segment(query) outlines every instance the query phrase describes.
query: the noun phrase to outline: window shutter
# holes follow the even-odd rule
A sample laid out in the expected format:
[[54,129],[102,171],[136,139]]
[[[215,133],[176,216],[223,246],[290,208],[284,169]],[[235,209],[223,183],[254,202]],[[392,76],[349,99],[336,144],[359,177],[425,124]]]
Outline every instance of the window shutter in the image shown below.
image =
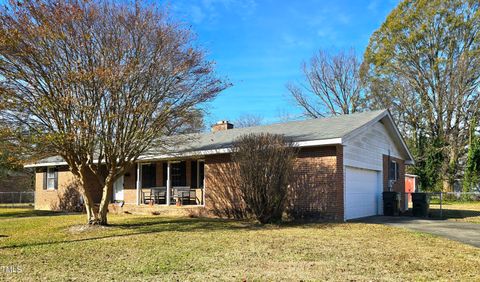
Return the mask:
[[54,169],[54,189],[56,189],[57,191],[58,187],[58,169],[56,166]]
[[43,173],[43,190],[46,190],[47,188],[47,169],[45,169],[45,171]]

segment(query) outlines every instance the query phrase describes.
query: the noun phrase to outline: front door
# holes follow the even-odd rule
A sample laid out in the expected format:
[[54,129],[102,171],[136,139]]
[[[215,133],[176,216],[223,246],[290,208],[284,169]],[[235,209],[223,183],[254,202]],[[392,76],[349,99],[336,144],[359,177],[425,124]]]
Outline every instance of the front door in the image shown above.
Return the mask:
[[114,200],[117,201],[123,201],[124,199],[124,195],[123,191],[124,185],[124,176],[121,176],[116,180],[114,184],[113,189]]

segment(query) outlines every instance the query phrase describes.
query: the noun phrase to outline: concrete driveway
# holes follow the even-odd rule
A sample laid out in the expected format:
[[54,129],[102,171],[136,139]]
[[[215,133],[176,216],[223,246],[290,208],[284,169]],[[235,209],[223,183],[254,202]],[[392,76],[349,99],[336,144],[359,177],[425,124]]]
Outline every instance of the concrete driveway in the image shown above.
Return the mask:
[[444,237],[480,248],[480,224],[459,222],[455,222],[446,220],[436,220],[422,219],[411,217],[400,217],[378,216],[370,217],[352,221],[355,222],[359,222],[377,224],[384,224],[386,225],[404,228],[411,230],[428,233]]

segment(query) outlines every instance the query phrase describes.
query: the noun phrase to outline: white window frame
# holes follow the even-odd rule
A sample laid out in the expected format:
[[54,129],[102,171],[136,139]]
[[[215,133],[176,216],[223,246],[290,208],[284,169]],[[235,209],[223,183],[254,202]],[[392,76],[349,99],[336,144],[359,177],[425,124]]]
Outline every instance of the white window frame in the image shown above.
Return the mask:
[[394,169],[393,173],[394,171],[393,179],[389,179],[389,180],[398,181],[399,171],[399,167],[397,161],[393,160],[391,160],[391,165],[395,166],[394,167]]
[[[46,175],[47,179],[46,183],[47,187],[45,188],[48,190],[55,190],[55,183],[57,182],[55,170],[55,167],[47,167],[47,171]],[[53,180],[53,186],[50,186],[50,180]]]

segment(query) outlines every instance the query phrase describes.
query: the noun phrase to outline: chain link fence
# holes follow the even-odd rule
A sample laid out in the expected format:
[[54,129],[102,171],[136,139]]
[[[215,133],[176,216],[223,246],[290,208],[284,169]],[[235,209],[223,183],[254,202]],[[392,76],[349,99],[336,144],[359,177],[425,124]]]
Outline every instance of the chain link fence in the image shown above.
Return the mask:
[[[480,223],[480,192],[426,192],[429,202],[429,206],[428,217],[435,219],[450,219],[459,221],[463,221]],[[408,204],[409,212],[411,212],[413,206],[411,193],[406,193],[406,199],[408,199]]]
[[32,207],[34,206],[35,196],[35,192],[31,191],[33,192],[0,192],[0,207],[4,208],[7,207]]

